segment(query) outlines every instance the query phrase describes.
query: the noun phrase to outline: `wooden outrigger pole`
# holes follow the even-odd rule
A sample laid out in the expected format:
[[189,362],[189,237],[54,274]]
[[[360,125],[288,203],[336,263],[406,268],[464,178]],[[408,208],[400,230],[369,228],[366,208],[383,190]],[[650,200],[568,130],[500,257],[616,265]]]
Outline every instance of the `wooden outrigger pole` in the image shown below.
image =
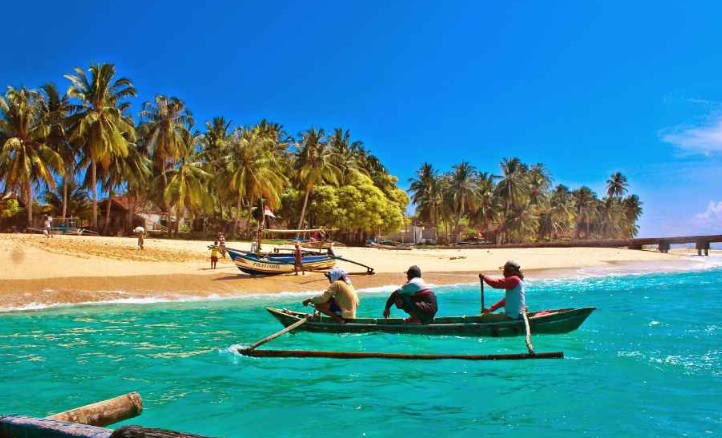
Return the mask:
[[239,353],[246,356],[257,357],[283,357],[316,358],[355,359],[371,359],[375,358],[382,359],[428,360],[452,359],[463,360],[514,360],[537,359],[560,359],[564,357],[563,352],[551,352],[531,354],[524,353],[514,354],[417,354],[395,353],[371,352],[343,352],[321,351],[295,350],[255,350],[238,348]]

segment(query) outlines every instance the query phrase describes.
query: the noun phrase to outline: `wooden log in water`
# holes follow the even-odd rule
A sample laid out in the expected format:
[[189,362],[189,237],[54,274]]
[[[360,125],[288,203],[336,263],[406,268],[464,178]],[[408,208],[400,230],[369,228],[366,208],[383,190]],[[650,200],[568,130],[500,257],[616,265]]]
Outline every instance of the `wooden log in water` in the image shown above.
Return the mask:
[[141,396],[136,391],[113,398],[66,411],[47,417],[48,419],[97,426],[105,426],[132,418],[141,414],[143,409]]
[[125,426],[114,431],[110,437],[111,438],[209,438],[204,436],[184,433],[161,429],[153,428],[145,428],[138,426]]
[[100,427],[42,418],[37,418],[15,415],[8,416],[0,416],[0,438],[110,438],[112,430]]
[[563,352],[550,352],[530,354],[492,354],[478,355],[448,354],[416,354],[394,353],[372,352],[338,352],[295,350],[266,350],[238,349],[239,353],[243,355],[255,357],[283,357],[316,358],[355,359],[370,359],[374,358],[383,359],[426,360],[457,359],[458,360],[514,360],[537,359],[560,359],[564,357]]

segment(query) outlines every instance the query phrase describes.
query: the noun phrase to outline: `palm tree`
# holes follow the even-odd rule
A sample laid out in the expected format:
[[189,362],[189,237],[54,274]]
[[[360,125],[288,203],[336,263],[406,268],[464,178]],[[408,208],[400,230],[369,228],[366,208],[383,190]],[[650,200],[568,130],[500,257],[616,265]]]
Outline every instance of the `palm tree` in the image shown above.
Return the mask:
[[64,171],[61,176],[62,180],[62,200],[61,215],[64,219],[67,213],[68,191],[70,183],[72,182],[76,172],[77,149],[74,143],[70,141],[66,132],[67,119],[70,109],[70,103],[67,94],[61,95],[56,86],[52,83],[47,83],[42,87],[45,122],[50,129],[47,141],[48,146],[60,154],[64,163]]
[[[521,205],[521,199],[528,194],[529,189],[527,173],[528,167],[517,158],[504,158],[501,164],[502,175],[497,183],[496,192],[504,204],[504,223],[508,223],[514,207]],[[518,208],[517,211],[523,211]]]
[[643,213],[642,204],[637,195],[630,195],[622,200],[622,207],[625,219],[622,227],[625,233],[626,237],[635,237],[638,232],[638,226],[636,223]]
[[345,185],[349,179],[351,173],[356,172],[363,171],[358,160],[358,152],[363,146],[362,142],[357,140],[352,142],[350,138],[350,133],[348,130],[344,131],[340,128],[336,128],[333,134],[329,139],[329,146],[332,152],[334,164],[339,170],[340,174],[340,184]]
[[298,229],[302,229],[310,194],[317,183],[328,182],[337,185],[339,169],[334,164],[332,158],[333,154],[326,141],[324,129],[319,129],[311,128],[303,133],[301,143],[297,153],[295,165],[296,177],[300,185],[300,189],[304,192],[304,198],[301,212],[298,224]]
[[50,130],[49,125],[45,123],[41,96],[38,92],[24,87],[19,89],[8,87],[6,95],[0,98],[0,131],[6,139],[0,152],[0,174],[4,178],[6,187],[13,189],[19,189],[24,198],[26,206],[28,226],[32,226],[33,184],[38,181],[44,182],[51,188],[56,187],[52,172],[63,173],[63,164],[62,157],[48,146],[47,141]]
[[583,186],[574,191],[573,194],[575,200],[577,224],[576,225],[576,238],[580,237],[581,226],[585,225],[585,238],[587,239],[591,238],[591,225],[596,221],[597,213],[597,203],[598,201],[595,193],[590,188]]
[[450,181],[451,183],[449,187],[453,201],[453,208],[455,213],[454,228],[454,238],[458,241],[458,229],[461,218],[467,211],[476,209],[476,197],[478,190],[476,169],[469,162],[463,161],[461,163],[453,167]]
[[480,226],[483,231],[488,231],[499,218],[500,208],[498,203],[499,199],[494,193],[494,184],[495,176],[486,172],[479,172],[476,185],[477,187],[476,199],[477,197],[477,209],[473,216],[476,223]]
[[186,150],[186,140],[191,128],[194,124],[193,116],[182,100],[177,98],[158,95],[153,102],[145,102],[140,113],[142,123],[138,131],[144,139],[148,154],[152,158],[156,168],[163,177],[163,181],[166,181],[166,171],[180,159],[191,152]]
[[420,169],[416,171],[416,178],[409,179],[410,186],[411,200],[416,206],[417,213],[420,220],[429,222],[433,227],[437,227],[439,216],[439,211],[441,207],[442,199],[441,197],[439,176],[432,164],[424,162]]
[[275,144],[272,138],[256,127],[249,129],[241,129],[236,132],[226,152],[224,160],[226,170],[223,177],[227,182],[228,186],[237,198],[237,214],[236,229],[240,221],[241,206],[244,198],[248,200],[249,209],[255,206],[256,201],[260,196],[266,201],[270,208],[277,208],[281,202],[280,195],[286,180],[273,149]]
[[548,227],[540,233],[543,236],[550,235],[553,240],[570,230],[574,221],[576,214],[574,199],[573,195],[565,185],[558,184],[550,195],[548,217]]
[[619,172],[615,172],[617,173],[612,174],[607,181],[607,195],[610,197],[621,199],[623,195],[627,192],[627,178]]
[[75,217],[88,218],[92,206],[92,202],[87,192],[78,184],[72,178],[68,182],[67,187],[61,188],[60,192],[52,191],[46,191],[44,195],[44,201],[56,211],[64,209],[66,217]]
[[72,83],[67,92],[70,97],[76,99],[78,103],[72,106],[69,120],[71,135],[82,148],[89,162],[90,184],[93,195],[92,226],[97,229],[98,209],[97,167],[108,168],[114,156],[127,157],[129,142],[135,139],[135,128],[124,116],[124,112],[129,106],[121,100],[136,95],[136,91],[131,81],[126,78],[115,79],[115,66],[111,64],[94,64],[89,67],[90,77],[79,67],[75,67],[75,75],[64,76]]
[[[190,153],[186,156],[181,158],[179,163],[174,167],[166,172],[166,178],[163,191],[163,202],[171,208],[175,208],[176,221],[174,232],[178,234],[180,221],[186,209],[193,214],[212,211],[213,206],[211,197],[207,190],[207,182],[210,176],[203,168],[204,163],[199,160],[200,156],[196,153]],[[200,136],[196,133],[191,134],[188,130],[184,135],[182,149],[191,152],[200,140]]]

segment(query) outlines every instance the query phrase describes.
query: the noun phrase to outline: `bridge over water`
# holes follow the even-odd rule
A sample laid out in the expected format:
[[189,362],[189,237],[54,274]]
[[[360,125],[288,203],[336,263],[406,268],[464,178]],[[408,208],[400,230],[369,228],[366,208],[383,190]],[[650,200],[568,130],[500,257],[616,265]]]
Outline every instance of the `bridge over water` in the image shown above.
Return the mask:
[[619,239],[579,240],[541,242],[521,244],[485,245],[470,245],[464,247],[489,247],[520,248],[553,247],[604,247],[615,248],[626,247],[632,249],[641,249],[645,246],[652,246],[656,245],[660,252],[667,253],[673,244],[694,244],[698,254],[708,256],[711,243],[718,243],[722,242],[722,234],[720,235],[686,236],[668,237],[651,237],[641,238]]

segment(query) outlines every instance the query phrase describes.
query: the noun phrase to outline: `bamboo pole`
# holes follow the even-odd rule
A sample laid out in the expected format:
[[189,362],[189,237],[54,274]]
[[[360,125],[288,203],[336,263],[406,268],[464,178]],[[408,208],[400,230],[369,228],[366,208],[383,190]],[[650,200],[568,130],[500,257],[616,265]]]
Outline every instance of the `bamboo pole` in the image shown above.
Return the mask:
[[530,355],[535,355],[531,341],[530,337],[531,335],[530,329],[530,325],[527,314],[527,309],[525,306],[522,311],[522,314],[525,326],[526,331],[526,335],[525,342],[528,349]]
[[259,346],[264,344],[286,333],[291,331],[300,326],[306,323],[313,315],[307,315],[302,319],[287,327],[282,330],[267,337],[257,342],[248,348],[243,350],[251,351]]
[[142,413],[143,408],[141,396],[136,392],[132,392],[114,398],[94,403],[80,407],[55,414],[46,418],[51,420],[62,421],[95,426],[105,426],[138,416]]
[[260,357],[290,357],[313,358],[356,359],[368,359],[372,358],[387,359],[424,360],[456,359],[461,360],[514,360],[537,359],[560,359],[564,357],[563,352],[549,352],[529,354],[498,354],[476,355],[448,354],[416,354],[394,353],[370,352],[334,352],[318,351],[296,350],[262,350],[238,349],[239,353],[247,356]]

